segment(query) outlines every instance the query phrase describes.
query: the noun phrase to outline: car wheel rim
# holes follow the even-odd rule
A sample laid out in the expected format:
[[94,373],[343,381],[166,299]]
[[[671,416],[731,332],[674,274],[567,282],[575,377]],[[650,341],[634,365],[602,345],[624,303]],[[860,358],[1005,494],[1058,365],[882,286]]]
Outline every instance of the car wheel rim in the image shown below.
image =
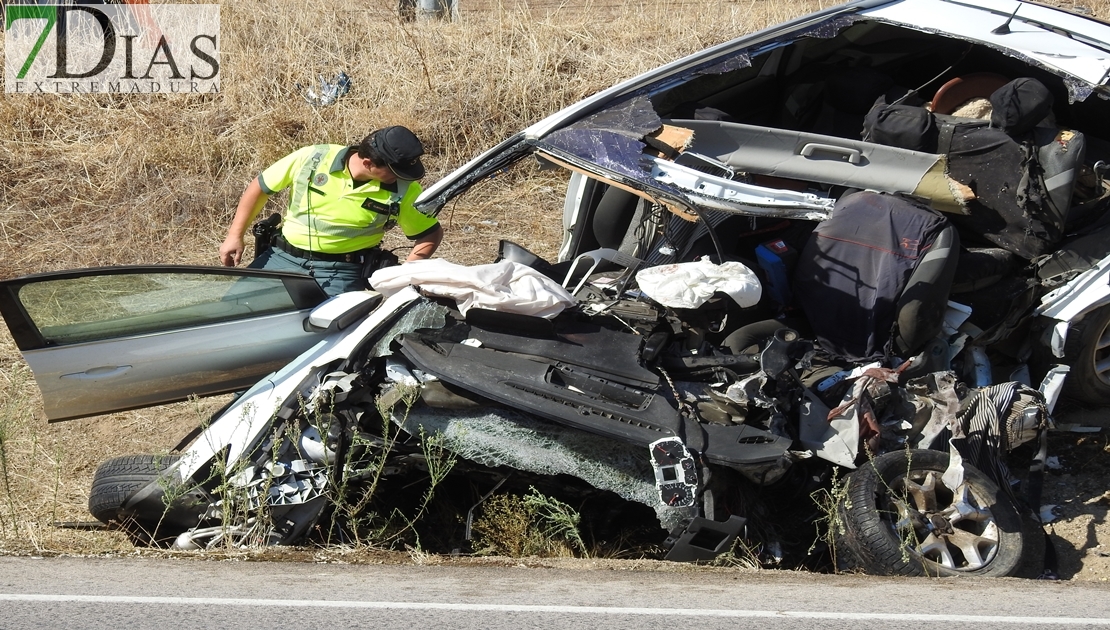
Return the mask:
[[947,488],[940,479],[940,474],[933,471],[911,471],[891,485],[891,507],[898,520],[892,525],[909,550],[926,561],[955,571],[974,571],[987,566],[998,552],[1000,531],[991,511],[980,504],[965,481],[954,491]]
[[1092,359],[1095,373],[1103,383],[1110,385],[1110,322],[1109,320],[1100,333],[1092,354]]

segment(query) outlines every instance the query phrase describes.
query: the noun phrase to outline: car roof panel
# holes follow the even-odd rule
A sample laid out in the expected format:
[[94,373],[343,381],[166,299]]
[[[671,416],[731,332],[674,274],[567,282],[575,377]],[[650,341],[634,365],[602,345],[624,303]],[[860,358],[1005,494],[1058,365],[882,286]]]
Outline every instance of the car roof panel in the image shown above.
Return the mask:
[[[864,15],[913,28],[942,33],[1024,55],[1048,67],[1055,68],[1094,85],[1104,83],[1110,70],[1110,25],[1058,10],[1033,4],[998,0],[907,0],[864,11]],[[1017,9],[1017,14],[1009,25],[1009,33],[994,33]],[[1054,31],[1051,26],[1076,35],[1076,38]]]

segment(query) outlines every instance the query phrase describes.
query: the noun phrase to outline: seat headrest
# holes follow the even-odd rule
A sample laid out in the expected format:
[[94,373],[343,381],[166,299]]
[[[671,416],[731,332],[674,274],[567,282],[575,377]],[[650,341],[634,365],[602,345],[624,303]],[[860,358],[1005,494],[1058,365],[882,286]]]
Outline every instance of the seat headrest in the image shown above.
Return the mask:
[[991,117],[991,126],[1001,130],[1012,137],[1027,134],[1052,111],[1054,100],[1052,95],[1044,84],[1033,78],[1024,77],[1013,80],[991,94],[990,99],[993,110]]

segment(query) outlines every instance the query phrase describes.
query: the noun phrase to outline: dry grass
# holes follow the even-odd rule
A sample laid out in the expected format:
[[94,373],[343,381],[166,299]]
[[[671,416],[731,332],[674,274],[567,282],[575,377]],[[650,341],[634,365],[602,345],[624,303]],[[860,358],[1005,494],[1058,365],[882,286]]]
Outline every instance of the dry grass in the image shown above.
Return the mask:
[[[115,96],[21,97],[0,99],[0,166],[7,175],[0,184],[0,243],[6,253],[4,275],[83,266],[128,263],[213,263],[232,209],[245,184],[262,168],[294,147],[322,141],[355,142],[371,129],[387,124],[404,124],[415,130],[428,147],[429,181],[433,181],[507,135],[614,82],[691,51],[819,6],[817,2],[634,4],[599,21],[590,11],[555,8],[533,16],[519,7],[466,13],[464,22],[403,25],[385,8],[350,9],[350,4],[328,0],[305,12],[292,0],[274,2],[227,2],[222,5],[222,94],[216,97]],[[475,205],[448,209],[447,226],[464,229],[453,217],[535,214],[543,219],[537,228],[551,230],[554,192],[532,201],[512,186],[494,186],[487,196],[458,203]],[[311,84],[319,74],[331,77],[342,69],[354,78],[353,92],[330,108],[312,109],[299,98],[294,84]],[[466,239],[449,238],[445,257],[461,259],[452,244],[474,243],[468,231]],[[519,222],[494,220],[504,226],[499,235],[518,235]],[[563,183],[553,176],[549,184],[556,189]]]

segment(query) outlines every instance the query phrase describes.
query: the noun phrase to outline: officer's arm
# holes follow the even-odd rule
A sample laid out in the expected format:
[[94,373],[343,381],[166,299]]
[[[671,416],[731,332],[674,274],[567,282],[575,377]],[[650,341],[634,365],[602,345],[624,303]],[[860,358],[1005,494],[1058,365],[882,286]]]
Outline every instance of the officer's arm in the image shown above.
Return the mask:
[[421,237],[415,241],[412,249],[405,262],[430,258],[437,249],[442,241],[443,235],[443,230],[441,226],[437,226],[435,230]]
[[240,263],[244,250],[244,236],[247,230],[266,202],[269,197],[263,191],[257,177],[247,186],[240,199],[227,235],[219,250],[221,263],[226,266],[234,266]]

